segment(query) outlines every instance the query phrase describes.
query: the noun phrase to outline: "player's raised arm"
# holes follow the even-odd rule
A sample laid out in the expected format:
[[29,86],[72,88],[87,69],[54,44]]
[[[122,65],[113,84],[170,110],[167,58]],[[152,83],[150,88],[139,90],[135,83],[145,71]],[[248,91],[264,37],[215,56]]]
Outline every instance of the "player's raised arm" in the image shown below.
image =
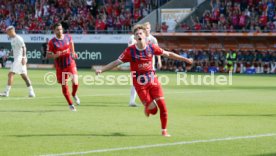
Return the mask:
[[106,71],[108,71],[112,69],[121,64],[122,64],[122,61],[118,60],[116,60],[106,65],[101,69],[96,70],[96,73],[97,75]]
[[157,68],[160,69],[162,68],[162,62],[160,54],[158,57],[157,55]]
[[119,57],[118,59],[108,64],[101,69],[97,70],[96,69],[96,73],[97,75],[103,72],[110,70],[123,63],[128,62],[129,62],[131,58],[129,48],[127,48]]
[[193,63],[193,59],[189,59],[181,56],[172,52],[168,51],[165,51],[164,49],[162,56],[172,59],[181,61],[185,62],[189,64],[192,64]]
[[192,64],[193,63],[193,59],[189,59],[181,56],[172,52],[164,50],[158,46],[153,44],[152,43],[151,48],[153,48],[154,52],[154,55],[159,55],[175,60],[177,60],[185,62],[189,64]]

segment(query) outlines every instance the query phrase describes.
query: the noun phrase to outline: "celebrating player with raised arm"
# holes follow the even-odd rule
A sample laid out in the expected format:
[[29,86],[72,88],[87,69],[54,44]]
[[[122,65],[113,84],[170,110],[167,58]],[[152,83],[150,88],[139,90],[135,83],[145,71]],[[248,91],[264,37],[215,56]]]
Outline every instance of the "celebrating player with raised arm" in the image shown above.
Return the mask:
[[[147,32],[146,35],[146,43],[149,44],[153,44],[158,45],[158,43],[157,39],[153,36],[151,34],[151,26],[149,22],[147,22],[143,24],[145,27]],[[134,107],[138,106],[137,105],[135,102],[136,96],[137,94],[134,86],[132,84],[131,88],[131,92],[129,106]],[[131,46],[135,44],[136,42],[135,37],[134,39],[134,35],[131,35],[130,39],[128,43],[128,46]],[[157,67],[160,68],[162,67],[161,56],[159,56],[161,55],[157,56]],[[155,70],[155,56],[152,57],[153,61],[152,66],[153,66],[153,70]]]
[[69,76],[72,76],[72,95],[75,101],[79,106],[80,104],[80,100],[76,94],[78,87],[78,78],[76,65],[75,60],[77,56],[74,49],[74,44],[71,36],[67,34],[63,34],[63,29],[62,24],[58,23],[54,25],[54,29],[55,37],[50,40],[48,44],[47,57],[48,58],[53,58],[54,60],[56,71],[56,75],[58,83],[60,83],[62,88],[62,92],[66,99],[68,103],[69,107],[71,111],[76,111],[76,109],[71,99],[67,83]]
[[[153,44],[146,44],[146,28],[142,25],[136,25],[133,30],[134,35],[136,42],[136,44],[126,48],[124,52],[120,55],[118,59],[112,62],[105,66],[101,69],[96,70],[96,75],[106,71],[110,70],[119,65],[126,62],[130,62],[130,68],[132,73],[133,83],[134,86],[141,101],[145,107],[144,111],[146,116],[150,116],[150,114],[155,115],[159,107],[160,112],[160,116],[162,132],[162,136],[170,136],[167,131],[167,125],[168,115],[166,106],[161,85],[158,80],[153,69],[152,63],[152,58],[155,55],[159,55],[173,59],[186,62],[187,63],[192,64],[193,60],[185,58],[176,54],[172,52],[166,51],[162,49],[158,46]],[[158,105],[156,107],[155,101]]]

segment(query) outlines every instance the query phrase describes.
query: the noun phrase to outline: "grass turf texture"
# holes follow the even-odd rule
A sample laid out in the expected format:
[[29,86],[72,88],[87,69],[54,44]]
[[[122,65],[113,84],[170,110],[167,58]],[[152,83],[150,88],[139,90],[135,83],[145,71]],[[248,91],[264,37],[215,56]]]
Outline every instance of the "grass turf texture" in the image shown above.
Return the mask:
[[[81,78],[78,94],[81,100],[81,106],[77,107],[77,112],[70,112],[63,96],[59,85],[48,86],[44,84],[43,75],[51,70],[29,70],[29,74],[34,86],[37,98],[31,99],[27,98],[28,91],[20,77],[17,74],[9,98],[0,98],[0,155],[6,156],[15,155],[36,155],[56,153],[77,152],[114,148],[180,142],[184,141],[203,140],[240,136],[247,136],[271,133],[276,133],[276,115],[275,76],[267,75],[234,75],[232,86],[191,86],[184,85],[176,86],[176,73],[158,73],[159,77],[164,74],[170,78],[170,83],[163,88],[169,113],[168,129],[172,137],[167,138],[161,137],[159,115],[146,118],[143,112],[143,107],[132,108],[128,106],[130,86],[108,85],[101,86],[93,85],[84,85]],[[276,136],[257,138],[210,142],[161,147],[95,153],[91,153],[86,155],[118,155],[122,156],[137,155],[159,155],[180,155],[248,155],[252,156],[263,155],[271,156],[276,154]],[[1,69],[1,89],[5,87],[8,70]],[[95,75],[90,70],[79,70],[79,75]],[[128,74],[128,72],[107,72],[102,75],[113,75]]]

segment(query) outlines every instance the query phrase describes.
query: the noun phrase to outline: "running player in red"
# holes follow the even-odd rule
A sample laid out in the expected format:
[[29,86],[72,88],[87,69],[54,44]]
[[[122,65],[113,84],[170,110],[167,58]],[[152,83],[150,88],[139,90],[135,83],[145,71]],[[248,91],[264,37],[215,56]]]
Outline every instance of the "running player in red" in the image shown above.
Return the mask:
[[96,70],[96,75],[109,70],[121,64],[126,62],[130,62],[130,67],[132,72],[133,84],[141,101],[145,107],[145,114],[147,117],[151,115],[155,115],[159,107],[160,112],[160,116],[162,132],[162,136],[170,136],[167,131],[167,123],[168,115],[166,106],[161,85],[158,80],[153,69],[152,63],[152,57],[155,55],[161,55],[168,58],[183,61],[191,65],[194,60],[185,58],[176,54],[172,52],[166,51],[162,49],[158,46],[153,44],[146,44],[146,28],[141,25],[136,25],[133,30],[135,39],[138,42],[134,45],[130,46],[122,53],[118,59],[110,63],[102,68],[103,69]]
[[68,103],[69,107],[71,111],[76,111],[75,105],[74,107],[71,97],[70,96],[70,95],[67,82],[69,77],[72,76],[72,95],[77,105],[80,105],[80,100],[76,94],[78,87],[78,78],[76,65],[75,60],[77,56],[74,49],[74,44],[71,36],[67,34],[63,34],[63,29],[62,24],[58,23],[54,25],[54,29],[55,37],[50,40],[48,44],[47,57],[48,58],[53,58],[56,70],[56,75],[58,83],[60,83],[62,88],[62,92],[66,99]]

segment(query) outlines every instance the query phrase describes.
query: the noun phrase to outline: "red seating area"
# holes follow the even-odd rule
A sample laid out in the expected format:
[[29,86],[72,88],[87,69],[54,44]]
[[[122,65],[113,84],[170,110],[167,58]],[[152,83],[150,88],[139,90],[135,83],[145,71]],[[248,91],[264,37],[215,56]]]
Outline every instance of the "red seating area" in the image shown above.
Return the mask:
[[182,31],[199,31],[206,32],[204,31],[211,32],[276,32],[276,27],[275,4],[275,0],[211,0],[210,7],[211,5],[211,10],[206,10],[201,17],[191,17],[193,23],[192,27],[188,27],[187,23],[182,23],[181,26]]
[[122,33],[130,31],[133,24],[148,14],[159,5],[165,4],[168,0],[161,0],[160,4],[157,0],[0,0],[0,33],[4,32],[6,27],[13,24],[19,32],[26,33],[50,33],[52,24],[60,21],[62,23],[65,29],[71,33],[87,34],[88,33]]

